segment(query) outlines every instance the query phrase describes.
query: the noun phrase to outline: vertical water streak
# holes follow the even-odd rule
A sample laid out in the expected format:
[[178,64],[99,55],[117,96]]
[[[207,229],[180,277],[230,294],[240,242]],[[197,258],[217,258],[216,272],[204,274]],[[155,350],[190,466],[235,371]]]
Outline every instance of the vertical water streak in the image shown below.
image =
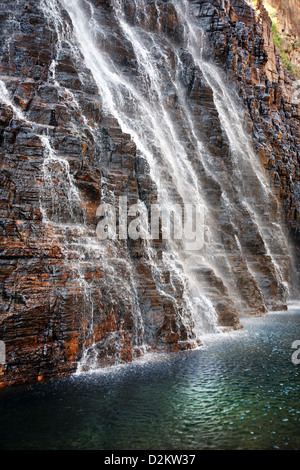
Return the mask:
[[[229,141],[233,165],[233,176],[232,181],[239,195],[240,204],[246,209],[263,242],[266,256],[270,259],[271,268],[275,273],[275,278],[281,286],[281,290],[288,292],[288,284],[284,266],[280,267],[280,260],[289,258],[288,244],[280,224],[280,217],[277,207],[277,203],[262,165],[254,152],[250,141],[244,127],[244,113],[238,109],[233,97],[224,80],[221,72],[216,65],[203,59],[203,49],[206,45],[204,34],[199,24],[190,14],[190,4],[188,0],[183,0],[176,5],[185,22],[187,48],[191,54],[195,63],[201,71],[207,83],[213,91],[213,96],[223,130]],[[274,237],[279,246],[274,246]],[[279,253],[279,263],[276,258],[276,253]],[[277,210],[277,216],[273,215]],[[276,233],[275,238],[272,233]]]
[[[85,221],[85,215],[83,209],[84,204],[79,191],[76,186],[70,167],[68,160],[64,157],[58,156],[51,144],[47,126],[43,127],[28,119],[25,113],[14,104],[10,96],[10,94],[4,82],[0,79],[0,101],[10,108],[13,112],[15,118],[23,122],[40,140],[44,153],[41,171],[41,177],[43,184],[39,186],[40,198],[40,209],[43,219],[43,224],[55,230],[53,231],[54,237],[51,243],[61,247],[65,259],[69,260],[69,264],[73,272],[74,278],[73,283],[79,285],[83,293],[85,313],[87,321],[86,339],[92,336],[93,330],[93,309],[92,288],[86,280],[84,274],[84,263],[80,262],[80,259],[84,259],[84,253],[89,250],[89,236]],[[80,233],[79,240],[85,240],[81,246],[80,242],[74,244],[68,242],[69,234],[72,230],[77,233],[76,239]],[[43,133],[39,133],[41,128]]]
[[[218,332],[219,319],[212,292],[216,286],[220,287],[223,296],[227,298],[226,287],[232,286],[235,273],[231,255],[222,243],[221,229],[216,225],[207,204],[203,178],[209,178],[220,187],[219,209],[231,228],[238,261],[243,260],[251,277],[264,287],[265,279],[257,266],[252,253],[244,260],[245,245],[238,230],[238,217],[243,215],[262,247],[263,255],[271,280],[276,279],[280,290],[286,288],[281,259],[286,250],[284,236],[277,217],[273,217],[275,201],[266,178],[243,127],[243,119],[219,70],[214,64],[204,61],[201,53],[204,41],[201,28],[189,14],[189,2],[184,0],[171,3],[184,27],[183,34],[178,43],[168,39],[162,27],[164,5],[158,0],[154,2],[156,24],[151,28],[143,28],[144,21],[150,20],[147,0],[133,0],[134,18],[128,18],[124,0],[111,0],[114,24],[110,25],[89,0],[59,0],[71,18],[72,26],[62,16],[58,1],[40,0],[40,6],[45,16],[54,25],[58,39],[56,55],[50,66],[49,80],[80,112],[85,126],[96,142],[97,133],[86,118],[74,93],[60,84],[56,72],[58,61],[66,43],[76,63],[84,59],[85,65],[91,72],[99,91],[104,113],[115,118],[125,134],[129,134],[136,145],[138,157],[146,161],[150,170],[150,176],[156,187],[159,206],[162,212],[169,213],[174,210],[175,224],[182,217],[181,209],[189,205],[200,208],[205,235],[204,244],[192,253],[183,241],[166,240],[161,260],[149,240],[145,240],[145,253],[158,292],[174,306],[178,325],[182,322],[188,327],[193,323],[197,339],[207,332]],[[137,270],[131,259],[122,259],[119,252],[121,245],[114,241],[101,245],[87,225],[83,196],[78,188],[67,156],[60,155],[53,147],[47,128],[37,133],[44,150],[44,161],[41,169],[43,182],[40,207],[44,223],[54,228],[63,248],[66,260],[72,267],[74,275],[84,294],[86,326],[83,358],[78,367],[79,371],[98,366],[98,351],[95,336],[95,306],[93,300],[94,283],[86,280],[86,270],[98,266],[103,270],[103,287],[111,289],[110,302],[114,303],[114,296],[119,296],[133,313],[133,348],[145,353],[150,347],[146,340],[148,327],[141,304]],[[213,101],[224,135],[228,141],[231,154],[230,179],[226,179],[207,149],[206,143],[198,132],[193,111],[187,99],[182,79],[185,54],[189,54],[196,72],[202,75],[213,95]],[[126,44],[132,59],[133,70],[120,62],[114,52],[114,43],[110,44],[110,27]],[[35,131],[36,127],[12,102],[4,83],[0,81],[0,97],[2,102],[11,108],[17,118],[24,121]],[[103,196],[116,205],[119,201],[111,188]],[[124,277],[120,276],[116,266],[124,262]],[[272,232],[275,228],[277,232],[275,255]],[[166,272],[170,274],[168,284],[164,276]],[[119,332],[114,332],[116,343]]]
[[[78,43],[87,66],[91,70],[103,101],[104,109],[116,118],[125,134],[130,134],[141,156],[147,160],[150,168],[150,174],[158,189],[158,199],[162,211],[169,212],[179,204],[193,204],[204,209],[205,205],[197,176],[187,155],[185,147],[182,142],[166,103],[165,78],[163,73],[166,73],[176,92],[177,88],[174,70],[171,69],[166,59],[166,52],[151,34],[145,33],[126,21],[123,9],[123,3],[117,0],[113,2],[115,18],[124,36],[131,46],[136,59],[139,73],[137,83],[131,82],[114,61],[114,57],[97,46],[97,38],[105,36],[105,29],[94,17],[94,6],[89,2],[61,0],[71,18]],[[202,293],[196,280],[193,283],[193,274],[190,268],[190,255],[171,241],[169,249],[164,252],[165,265],[180,278],[184,286],[184,300],[186,304],[186,314],[193,317],[201,325],[201,314],[206,317],[206,324],[203,328],[215,329],[217,324],[217,316],[212,304]],[[164,69],[162,74],[156,65],[156,59],[162,61]]]

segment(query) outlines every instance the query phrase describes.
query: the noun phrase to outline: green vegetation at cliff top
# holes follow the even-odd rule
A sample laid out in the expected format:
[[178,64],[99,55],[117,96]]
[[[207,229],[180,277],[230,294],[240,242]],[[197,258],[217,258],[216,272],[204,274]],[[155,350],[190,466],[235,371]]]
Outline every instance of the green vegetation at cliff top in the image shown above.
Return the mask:
[[[289,56],[288,51],[291,51],[293,47],[298,46],[300,47],[300,44],[293,44],[293,42],[287,40],[285,36],[281,34],[278,30],[278,12],[275,8],[268,4],[268,2],[264,0],[263,2],[264,6],[268,13],[271,19],[272,23],[272,29],[273,41],[280,53],[282,61],[285,67],[292,73],[297,76],[296,70],[291,61]],[[250,5],[260,13],[258,6],[258,0],[246,0]]]

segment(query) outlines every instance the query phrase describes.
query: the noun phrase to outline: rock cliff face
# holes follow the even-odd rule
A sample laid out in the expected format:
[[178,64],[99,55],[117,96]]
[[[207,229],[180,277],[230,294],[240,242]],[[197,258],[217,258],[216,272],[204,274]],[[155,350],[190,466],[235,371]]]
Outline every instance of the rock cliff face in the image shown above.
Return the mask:
[[296,73],[297,78],[300,79],[300,4],[295,0],[265,0],[265,7],[271,7],[271,12],[273,13],[276,26],[282,42],[282,46],[284,51],[290,59]]
[[[284,219],[291,230],[296,241],[297,258],[295,263],[299,263],[299,103],[299,84],[293,75],[284,68],[280,54],[273,41],[271,21],[262,1],[258,2],[257,8],[260,14],[244,2],[234,0],[223,4],[224,8],[220,9],[216,2],[208,2],[208,6],[203,3],[200,9],[200,15],[205,17],[205,28],[213,45],[212,50],[219,62],[229,69],[229,74],[235,82],[242,98],[248,110],[250,118],[251,133],[255,149],[270,176],[274,191],[281,203]],[[278,4],[278,12],[279,18],[283,15]],[[290,2],[290,10],[298,11]],[[300,268],[293,267],[294,271]],[[298,285],[298,277],[295,284]]]
[[251,129],[255,147],[265,167],[269,171],[275,192],[284,205],[284,209],[289,225],[297,235],[299,228],[299,102],[297,90],[297,83],[292,75],[284,70],[280,55],[273,43],[271,28],[271,21],[261,2],[259,6],[260,16],[254,10],[244,2],[234,0],[226,3],[227,7],[220,10],[216,2],[200,2],[200,16],[205,18],[205,29],[213,45],[213,49],[218,61],[228,67],[230,76],[236,81],[239,93],[248,109],[251,122]]
[[[299,261],[300,180],[299,175],[299,109],[294,79],[284,68],[272,40],[270,20],[266,12],[260,16],[243,0],[222,0],[179,2],[180,8],[170,1],[137,2],[112,0],[73,1],[19,0],[14,2],[3,0],[0,5],[0,70],[1,244],[0,339],[6,343],[6,364],[0,367],[0,386],[39,380],[72,372],[131,360],[149,351],[178,351],[199,346],[203,332],[240,327],[239,313],[258,315],[285,305]],[[203,248],[193,254],[160,238],[151,242],[141,239],[99,241],[95,231],[101,215],[97,210],[101,203],[119,204],[119,197],[127,197],[128,206],[142,202],[148,208],[153,204],[184,204],[194,200],[197,190],[206,209]]]

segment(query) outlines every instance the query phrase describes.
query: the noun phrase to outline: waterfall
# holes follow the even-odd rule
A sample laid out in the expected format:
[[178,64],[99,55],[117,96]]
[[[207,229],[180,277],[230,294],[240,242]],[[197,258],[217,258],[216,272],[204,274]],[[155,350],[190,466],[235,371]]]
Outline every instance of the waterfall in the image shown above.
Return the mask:
[[[254,152],[249,138],[244,129],[243,111],[239,110],[225,84],[220,71],[214,64],[203,59],[203,48],[198,48],[199,40],[203,35],[201,28],[189,14],[189,0],[184,0],[180,9],[181,14],[185,19],[187,42],[187,47],[191,54],[195,63],[199,66],[208,84],[213,92],[214,100],[223,129],[229,141],[232,154],[233,168],[233,175],[240,202],[249,214],[263,241],[264,247],[264,253],[269,259],[271,269],[275,271],[275,275],[284,290],[288,291],[288,285],[284,266],[280,266],[276,259],[276,253],[280,254],[279,258],[288,258],[288,244],[279,221],[273,215],[276,211],[277,201],[272,191],[263,168]],[[272,247],[274,231],[277,233],[277,243],[281,245],[279,250]],[[218,178],[219,183],[223,186],[222,178]],[[226,195],[227,188],[223,187]]]
[[[117,119],[124,133],[130,134],[140,153],[149,165],[152,178],[158,189],[159,203],[162,211],[170,211],[179,199],[186,205],[192,203],[201,208],[205,207],[199,180],[187,153],[187,148],[181,135],[186,126],[189,132],[188,111],[183,100],[179,105],[183,114],[181,129],[178,131],[176,122],[170,114],[166,98],[169,91],[165,89],[165,82],[171,83],[175,94],[179,94],[179,84],[176,72],[168,62],[165,46],[158,43],[154,35],[144,33],[134,26],[129,25],[125,18],[122,2],[118,1],[113,3],[116,18],[123,34],[130,43],[136,58],[139,75],[138,83],[132,83],[128,77],[118,69],[112,58],[97,46],[98,37],[105,37],[105,30],[94,17],[95,12],[92,4],[88,2],[73,2],[63,1],[62,4],[71,17],[78,44],[88,67],[92,72],[99,89],[104,108]],[[217,315],[211,301],[200,290],[190,265],[195,263],[189,254],[173,244],[164,254],[166,263],[178,276],[186,287],[186,309],[192,313],[200,332],[216,330],[217,324]],[[157,67],[157,61],[163,64],[161,70]],[[198,148],[201,149],[201,143],[197,142]],[[157,269],[154,263],[153,270]]]
[[[66,43],[72,52],[74,62],[81,63],[90,71],[96,85],[104,114],[114,119],[135,145],[138,158],[146,164],[157,195],[157,204],[162,214],[174,213],[175,227],[182,215],[181,209],[195,207],[203,239],[196,250],[185,240],[165,240],[160,260],[151,240],[144,240],[145,258],[156,284],[155,289],[173,305],[178,330],[183,324],[196,346],[205,333],[216,333],[223,330],[220,326],[220,313],[230,311],[235,318],[238,308],[254,310],[258,304],[262,311],[274,301],[282,302],[288,292],[287,245],[280,223],[278,207],[267,178],[243,126],[243,114],[237,100],[218,67],[202,57],[205,39],[200,26],[190,11],[190,3],[186,0],[170,2],[179,25],[176,38],[170,39],[164,21],[164,2],[157,0],[150,5],[146,0],[134,0],[129,4],[124,0],[110,0],[113,26],[92,0],[40,0],[40,6],[45,16],[54,26],[58,39],[56,50],[49,72],[49,81],[72,102],[83,119],[83,123],[97,143],[99,139],[97,129],[90,125],[73,91],[60,84],[56,71],[59,56]],[[44,160],[41,172],[43,182],[40,207],[44,224],[53,228],[86,299],[86,326],[83,358],[79,365],[79,371],[98,367],[100,350],[108,345],[98,345],[95,333],[96,308],[92,297],[97,286],[86,279],[86,271],[100,265],[103,272],[103,285],[110,289],[109,300],[114,305],[114,298],[121,296],[125,311],[133,312],[133,336],[130,340],[137,356],[151,350],[151,339],[155,334],[151,316],[141,304],[137,267],[128,254],[126,243],[109,239],[102,244],[91,230],[86,219],[84,198],[77,186],[67,157],[61,155],[54,149],[48,129],[35,126],[12,102],[4,84],[0,81],[1,101],[12,109],[18,119],[24,120],[39,136],[44,152]],[[198,80],[212,98],[213,112],[224,142],[228,145],[229,154],[226,158],[212,152],[200,123],[200,112],[186,91]],[[118,195],[107,185],[103,184],[102,200],[118,206]],[[123,40],[130,55],[121,61],[116,51]],[[117,343],[124,332],[112,332],[108,341]],[[62,8],[68,13],[71,22],[66,21]],[[170,273],[169,282],[165,281],[165,272]],[[113,361],[118,362],[118,347]],[[123,276],[116,268],[122,265]],[[214,191],[211,198],[209,183]]]

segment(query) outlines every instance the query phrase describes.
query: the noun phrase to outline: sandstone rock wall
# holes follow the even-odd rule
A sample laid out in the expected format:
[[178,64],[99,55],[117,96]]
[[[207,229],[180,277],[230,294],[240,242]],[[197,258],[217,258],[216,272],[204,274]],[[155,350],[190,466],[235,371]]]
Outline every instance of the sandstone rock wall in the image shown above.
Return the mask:
[[[1,2],[1,66],[0,75],[13,104],[2,102],[0,144],[1,164],[1,298],[0,335],[6,344],[7,364],[1,368],[1,385],[39,380],[55,375],[59,376],[76,371],[78,361],[93,342],[99,346],[93,353],[98,366],[109,365],[119,361],[129,361],[143,352],[143,341],[147,341],[151,348],[170,351],[195,347],[195,336],[191,330],[192,324],[184,325],[180,315],[180,285],[167,285],[167,289],[178,301],[178,305],[159,291],[141,242],[107,246],[104,261],[102,249],[97,242],[96,229],[99,220],[96,216],[97,208],[111,192],[127,196],[130,204],[136,203],[141,193],[149,194],[149,198],[155,203],[155,188],[148,175],[149,169],[137,156],[135,146],[128,135],[124,134],[115,120],[110,115],[103,115],[101,102],[92,75],[84,66],[83,58],[66,43],[60,44],[53,22],[48,23],[38,0],[12,2],[8,1]],[[141,309],[146,320],[146,329],[137,321]],[[70,19],[62,12],[65,23],[61,27],[67,30],[70,26]],[[23,113],[21,117],[13,111],[12,105]],[[158,241],[157,252],[159,258],[162,244]],[[51,146],[50,151],[43,140],[43,135]],[[52,68],[55,59],[55,78]],[[50,154],[53,149],[55,153],[54,159]]]
[[[162,262],[163,243],[160,239],[153,246],[158,279],[144,242],[137,240],[99,245],[96,238],[97,208],[102,201],[111,202],[120,195],[126,195],[130,204],[143,200],[148,204],[157,202],[157,191],[146,161],[140,155],[131,137],[122,131],[118,122],[105,111],[93,76],[84,64],[84,58],[68,39],[73,34],[70,17],[59,7],[61,22],[57,27],[41,8],[39,0],[15,1],[3,0],[0,5],[1,96],[0,117],[1,202],[0,303],[0,339],[6,342],[7,364],[1,367],[0,385],[33,381],[75,372],[79,360],[86,354],[98,366],[131,360],[148,350],[173,351],[195,347],[194,319],[190,316],[183,299],[183,284]],[[299,240],[299,109],[292,101],[292,79],[285,71],[272,43],[269,19],[258,19],[254,11],[242,0],[190,1],[206,34],[212,55],[234,84],[248,111],[245,122],[282,206],[282,223],[287,223],[295,238]],[[232,294],[238,295],[242,306],[251,312],[264,313],[267,307],[280,308],[285,301],[284,286],[277,279],[274,268],[260,235],[251,222],[250,214],[236,201],[236,211],[231,221],[222,201],[222,186],[196,161],[191,148],[191,160],[197,169],[213,219],[217,227],[214,254],[218,255],[218,246],[225,246],[228,273],[221,277],[218,270],[199,264],[196,274],[203,291],[208,295],[218,314],[220,326],[236,328],[240,325]],[[212,154],[232,197],[230,147],[221,125],[211,90],[187,53],[182,54],[186,72],[183,81],[197,130],[204,136],[208,151]],[[131,47],[123,41],[109,0],[94,1],[93,5],[106,20],[109,33],[101,46],[109,52],[113,50],[119,65],[137,75],[136,60]],[[172,47],[184,47],[180,20],[171,2],[160,2],[160,16],[153,2],[149,2],[151,22],[145,21],[144,28],[163,33],[170,43],[168,60],[175,63]],[[279,245],[277,255],[287,283],[290,269],[288,255]],[[168,101],[172,116],[181,116],[177,96],[170,94]],[[136,13],[128,1],[126,15],[134,21]],[[240,237],[242,252],[236,240],[236,234]]]
[[296,0],[266,0],[266,6],[270,6],[275,10],[274,14],[276,17],[277,29],[283,40],[283,47],[286,53],[289,57],[297,73],[297,78],[300,79],[300,3]]
[[219,1],[198,2],[200,7],[199,14],[207,35],[212,45],[212,52],[220,64],[228,70],[228,74],[237,84],[239,93],[248,109],[250,120],[251,132],[257,150],[265,167],[268,171],[276,194],[282,203],[284,217],[293,231],[296,238],[299,239],[299,102],[296,91],[297,85],[293,76],[284,68],[279,54],[274,45],[271,29],[271,20],[261,4],[260,9],[260,15],[246,2],[241,0]]

